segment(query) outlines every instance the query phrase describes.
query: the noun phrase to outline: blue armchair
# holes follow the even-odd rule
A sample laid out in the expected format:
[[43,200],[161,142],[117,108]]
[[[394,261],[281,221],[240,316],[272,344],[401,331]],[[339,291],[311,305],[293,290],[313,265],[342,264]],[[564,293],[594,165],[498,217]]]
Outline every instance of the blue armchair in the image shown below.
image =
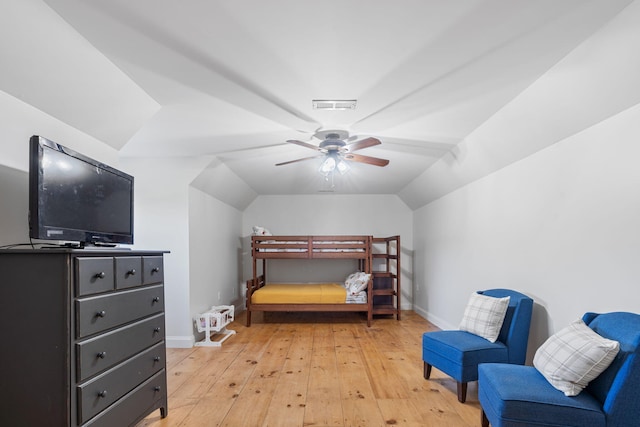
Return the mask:
[[490,422],[492,427],[564,426],[569,427],[623,427],[639,425],[640,415],[640,324],[640,315],[622,312],[601,314],[587,313],[583,316],[583,321],[600,336],[620,342],[620,349],[616,357],[608,368],[592,381],[576,396],[569,397],[552,386],[536,368],[531,366],[517,366],[501,364],[484,364],[479,366],[479,400],[482,407],[482,426],[487,427]]
[[466,401],[467,383],[478,379],[478,364],[489,362],[519,364],[524,364],[525,361],[533,303],[532,299],[521,293],[506,289],[494,289],[477,292],[487,296],[500,298],[510,296],[509,305],[497,341],[493,343],[484,338],[466,331],[454,330],[427,332],[423,334],[423,348],[424,378],[429,379],[433,366],[455,379],[457,383],[458,400],[462,403]]

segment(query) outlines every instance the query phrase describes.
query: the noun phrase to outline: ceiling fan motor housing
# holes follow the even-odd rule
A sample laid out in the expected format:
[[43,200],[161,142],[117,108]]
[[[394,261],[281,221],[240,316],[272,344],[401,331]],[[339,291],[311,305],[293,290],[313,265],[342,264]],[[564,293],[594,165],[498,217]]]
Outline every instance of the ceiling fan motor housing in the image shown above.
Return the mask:
[[337,151],[346,146],[346,143],[340,139],[340,135],[336,133],[330,133],[326,135],[324,142],[323,140],[319,145],[319,148],[328,150],[329,151]]

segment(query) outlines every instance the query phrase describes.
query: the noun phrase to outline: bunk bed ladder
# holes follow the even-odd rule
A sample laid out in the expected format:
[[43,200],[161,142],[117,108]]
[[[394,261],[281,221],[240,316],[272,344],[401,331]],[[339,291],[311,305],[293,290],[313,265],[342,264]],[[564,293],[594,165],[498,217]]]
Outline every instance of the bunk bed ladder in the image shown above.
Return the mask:
[[[397,320],[401,320],[401,275],[400,254],[401,250],[400,235],[383,238],[373,237],[372,242],[373,242],[372,257],[374,261],[372,298],[373,300],[373,309],[372,311],[374,315],[395,315]],[[384,261],[380,263],[375,263],[376,258]],[[383,264],[377,266],[374,264]]]

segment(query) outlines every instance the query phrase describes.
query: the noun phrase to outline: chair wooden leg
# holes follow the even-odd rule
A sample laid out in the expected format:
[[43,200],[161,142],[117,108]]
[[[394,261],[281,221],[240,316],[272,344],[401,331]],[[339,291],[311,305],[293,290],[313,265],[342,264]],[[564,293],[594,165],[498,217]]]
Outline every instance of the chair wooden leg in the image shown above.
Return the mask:
[[481,409],[481,427],[489,427],[489,421],[483,409]]
[[458,398],[459,402],[464,403],[465,403],[466,399],[467,387],[467,383],[457,382],[457,390]]
[[424,363],[424,372],[423,374],[425,379],[429,379],[430,377],[432,367],[433,366],[425,362]]

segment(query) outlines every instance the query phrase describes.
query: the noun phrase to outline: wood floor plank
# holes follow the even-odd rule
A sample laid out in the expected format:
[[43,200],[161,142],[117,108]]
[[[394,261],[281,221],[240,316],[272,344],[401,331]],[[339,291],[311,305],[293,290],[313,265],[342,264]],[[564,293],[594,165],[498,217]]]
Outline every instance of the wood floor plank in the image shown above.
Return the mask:
[[[383,339],[387,338],[385,333],[381,339],[375,329],[366,333],[359,343],[362,353],[363,353],[368,376],[376,398],[383,399],[392,399],[397,398],[401,399],[410,397],[410,392],[405,383],[401,381],[396,372],[390,370],[388,361],[384,354],[380,349],[381,345]],[[385,343],[382,347],[388,347]]]
[[[207,393],[220,377],[231,363],[236,359],[238,354],[218,352],[212,348],[208,348],[198,352],[207,356],[199,360],[202,364],[198,370],[181,382],[180,386],[173,389],[169,388],[171,396],[175,398],[190,399],[200,399]],[[186,377],[183,371],[181,376]]]
[[285,359],[291,345],[291,336],[283,330],[277,330],[270,339],[255,366],[251,375],[224,420],[222,426],[260,426],[268,411],[279,378],[283,369]]
[[335,351],[339,375],[338,378],[341,390],[344,426],[381,426],[385,425],[384,419],[379,407],[368,373],[366,356],[360,346],[363,338],[362,328],[357,325],[336,325],[334,329],[335,333]]
[[422,377],[421,342],[423,332],[438,329],[415,313],[406,310],[400,322],[389,316],[374,319],[371,327],[366,327],[366,319],[359,313],[271,313],[254,316],[251,328],[244,327],[244,313],[240,313],[229,327],[238,332],[219,347],[201,347],[167,350],[167,368],[169,399],[169,417],[161,419],[158,410],[139,423],[137,427],[199,427],[222,426],[237,427],[376,426],[416,426],[475,427],[479,425],[480,407],[477,398],[477,383],[469,383],[466,404],[457,402],[456,382],[435,368],[430,381]]
[[337,363],[335,353],[335,346],[331,326],[327,324],[317,324],[313,329],[313,343],[307,393],[307,400],[305,407],[304,425],[343,426],[343,415],[340,394],[340,385],[337,380],[338,376]]
[[384,419],[386,425],[420,427],[425,425],[419,406],[421,403],[413,399],[379,399],[377,402]]
[[[221,426],[229,411],[234,405],[237,399],[241,394],[245,384],[248,380],[254,369],[254,361],[246,356],[244,353],[240,353],[233,364],[228,367],[220,377],[212,386],[208,392],[202,397],[185,418],[179,426]],[[169,407],[171,408],[172,396],[169,396]]]
[[303,425],[306,404],[313,343],[312,326],[308,325],[299,325],[291,331],[291,345],[285,359],[282,371],[275,389],[274,394],[263,422],[262,426],[285,427],[295,427]]
[[[236,356],[204,396],[185,418],[180,426],[218,426],[223,425],[230,411],[235,405],[237,400],[242,394],[246,384],[254,373],[259,360],[268,347],[272,337],[272,333],[266,333],[262,327],[247,333],[246,335],[252,336],[252,340],[240,339],[236,342],[231,343],[235,336],[225,342],[230,344],[226,351],[228,352],[232,350],[238,351]],[[222,348],[211,348],[219,353],[223,353]],[[248,399],[248,391],[244,398]],[[168,398],[171,402],[172,395]]]
[[342,425],[346,426],[355,427],[384,426],[387,425],[380,410],[376,399],[343,399],[342,402],[344,418]]

